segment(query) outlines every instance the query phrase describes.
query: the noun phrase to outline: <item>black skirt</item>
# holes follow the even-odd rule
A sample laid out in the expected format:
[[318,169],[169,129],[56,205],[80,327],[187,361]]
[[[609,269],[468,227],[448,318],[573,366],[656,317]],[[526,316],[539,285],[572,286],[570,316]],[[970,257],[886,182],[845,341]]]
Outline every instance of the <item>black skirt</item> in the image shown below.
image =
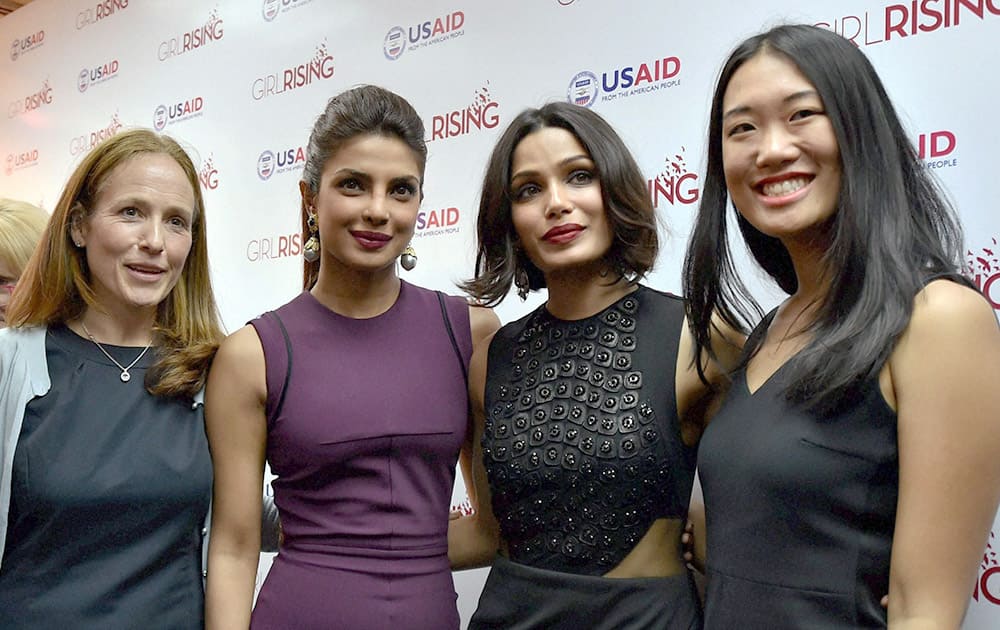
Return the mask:
[[492,567],[475,612],[468,626],[469,630],[503,629],[508,630],[578,630],[583,627],[592,630],[699,630],[702,626],[701,607],[692,579],[688,573],[668,577],[646,578],[610,578],[572,574],[529,567],[497,555]]

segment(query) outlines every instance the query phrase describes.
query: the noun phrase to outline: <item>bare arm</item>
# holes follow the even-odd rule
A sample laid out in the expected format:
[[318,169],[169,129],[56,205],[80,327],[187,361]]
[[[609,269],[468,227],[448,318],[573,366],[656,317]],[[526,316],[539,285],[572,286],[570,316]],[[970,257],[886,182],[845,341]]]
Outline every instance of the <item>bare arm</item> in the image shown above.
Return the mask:
[[[466,488],[466,493],[472,505],[476,505],[473,464],[474,458],[473,440],[475,428],[472,416],[473,401],[470,395],[470,413],[466,435],[459,457],[459,465]],[[492,337],[500,325],[499,320],[492,309],[478,306],[470,305],[469,309],[472,343],[474,349],[484,341]],[[458,517],[457,513],[453,518]]]
[[891,386],[886,397],[897,407],[900,485],[890,571],[889,627],[894,629],[957,628],[962,621],[973,587],[977,569],[1000,498],[1000,424],[997,412],[1000,406],[1000,332],[992,309],[974,291],[948,281],[933,281],[917,296],[911,322],[889,360]]
[[471,461],[463,462],[463,474],[466,469],[471,470],[472,487],[469,494],[474,510],[474,514],[450,520],[448,533],[449,557],[453,569],[466,569],[490,565],[499,544],[499,527],[493,514],[489,490],[480,443],[483,429],[484,415],[484,396],[488,348],[493,335],[499,323],[492,311],[488,311],[489,317],[483,316],[478,331],[483,336],[477,336],[477,318],[473,317],[473,337],[475,344],[469,371],[469,390],[471,413],[471,431],[469,431],[467,448],[463,448],[463,454],[471,453]]
[[254,329],[247,325],[224,341],[212,365],[206,390],[206,426],[214,469],[213,505],[206,594],[206,626],[209,630],[238,629],[245,630],[249,625],[261,540],[261,515],[266,436],[265,402],[266,398],[265,364],[262,347]]
[[728,387],[730,374],[738,363],[745,339],[741,333],[728,326],[719,317],[713,317],[710,341],[715,358],[704,348],[697,360],[701,363],[705,377],[711,385],[705,383],[698,374],[694,359],[695,343],[686,318],[680,332],[677,361],[675,371],[675,388],[684,441],[690,446],[696,445],[709,421],[717,410]]
[[[682,424],[682,434],[686,443],[692,446],[696,445],[708,423],[719,407],[728,388],[730,372],[737,366],[746,337],[715,316],[713,320],[710,340],[715,358],[703,349],[699,358],[711,388],[698,376],[693,360],[695,343],[685,318],[679,343],[676,382],[678,411]],[[688,519],[682,539],[685,561],[698,572],[704,573],[706,564],[706,541],[705,508],[700,482],[696,471],[688,513]],[[703,584],[698,582],[699,589],[703,592]]]

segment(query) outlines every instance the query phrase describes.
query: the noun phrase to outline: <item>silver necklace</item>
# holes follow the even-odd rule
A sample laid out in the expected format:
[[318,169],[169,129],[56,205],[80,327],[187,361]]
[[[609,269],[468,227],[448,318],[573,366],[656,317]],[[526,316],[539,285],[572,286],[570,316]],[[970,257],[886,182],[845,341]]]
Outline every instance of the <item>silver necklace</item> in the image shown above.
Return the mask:
[[134,367],[150,348],[152,343],[151,341],[134,360],[127,366],[123,366],[109,353],[105,349],[94,337],[81,319],[80,322],[84,331],[92,342],[100,349],[102,353],[118,367],[121,371],[120,378],[122,382],[126,383],[130,381],[131,376],[129,370]]

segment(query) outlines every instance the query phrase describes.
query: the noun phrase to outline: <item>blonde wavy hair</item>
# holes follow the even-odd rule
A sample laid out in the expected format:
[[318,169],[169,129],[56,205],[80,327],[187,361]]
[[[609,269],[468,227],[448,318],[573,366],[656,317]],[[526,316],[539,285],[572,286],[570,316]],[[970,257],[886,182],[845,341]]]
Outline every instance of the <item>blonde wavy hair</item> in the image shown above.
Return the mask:
[[43,209],[22,201],[0,198],[0,261],[14,272],[14,281],[21,275],[42,235],[49,217]]

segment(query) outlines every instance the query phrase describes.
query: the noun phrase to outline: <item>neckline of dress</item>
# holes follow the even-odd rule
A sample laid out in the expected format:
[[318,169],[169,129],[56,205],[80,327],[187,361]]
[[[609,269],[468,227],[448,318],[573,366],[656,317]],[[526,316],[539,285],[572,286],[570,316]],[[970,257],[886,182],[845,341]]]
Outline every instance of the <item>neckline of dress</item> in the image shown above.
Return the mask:
[[304,298],[314,308],[327,314],[331,318],[343,322],[353,323],[358,325],[362,325],[366,323],[378,323],[393,316],[402,306],[409,290],[409,284],[404,280],[400,279],[400,288],[395,300],[386,310],[381,313],[369,317],[357,318],[342,314],[328,307],[322,303],[308,290],[303,291]]
[[600,310],[590,315],[577,319],[563,319],[551,313],[548,308],[548,301],[540,306],[540,312],[544,320],[555,323],[570,324],[578,324],[586,322],[593,319],[602,317],[605,313],[618,306],[627,299],[636,297],[645,287],[641,284],[636,284],[635,289],[623,295],[613,302]]

